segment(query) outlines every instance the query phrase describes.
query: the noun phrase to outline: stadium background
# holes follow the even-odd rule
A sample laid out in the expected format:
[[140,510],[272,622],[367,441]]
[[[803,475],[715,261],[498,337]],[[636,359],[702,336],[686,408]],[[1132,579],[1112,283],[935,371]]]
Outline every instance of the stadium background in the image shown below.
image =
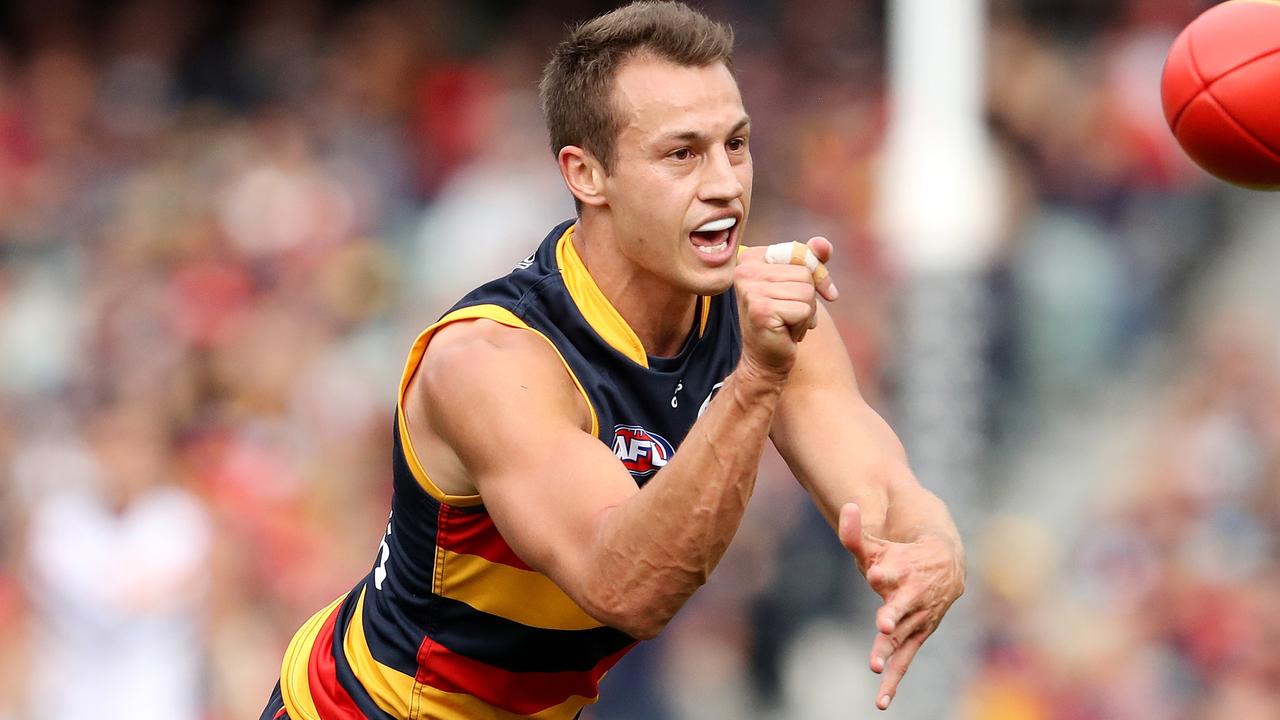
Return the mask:
[[[299,622],[369,569],[386,518],[393,381],[414,334],[474,283],[504,271],[572,210],[545,145],[533,84],[563,26],[610,6],[599,2],[212,2],[21,0],[0,4],[0,717],[255,718],[275,680],[283,646]],[[984,320],[978,498],[958,516],[970,549],[970,587],[945,629],[926,646],[888,717],[1044,719],[1280,717],[1280,315],[1280,198],[1232,189],[1205,177],[1179,155],[1159,114],[1158,70],[1174,34],[1209,3],[1195,0],[991,0],[987,25],[987,121],[1007,183],[999,246],[981,277],[991,299]],[[872,404],[895,417],[901,279],[872,226],[885,115],[884,3],[858,0],[722,0],[701,5],[738,30],[738,74],[754,127],[755,197],[748,242],[830,236],[842,298],[833,308]],[[768,459],[738,538],[714,577],[657,641],[643,645],[608,678],[592,720],[871,717],[875,678],[865,668],[873,603],[850,562],[776,457]]]

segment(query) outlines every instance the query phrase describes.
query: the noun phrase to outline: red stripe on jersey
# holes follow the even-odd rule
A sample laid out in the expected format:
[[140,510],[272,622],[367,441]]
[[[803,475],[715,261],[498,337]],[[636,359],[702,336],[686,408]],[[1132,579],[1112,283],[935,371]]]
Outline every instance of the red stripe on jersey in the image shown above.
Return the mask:
[[437,533],[437,546],[456,553],[478,556],[494,562],[525,570],[531,570],[510,548],[486,512],[462,512],[442,503]]
[[336,673],[336,664],[332,653],[335,627],[342,605],[338,604],[325,621],[313,644],[308,665],[308,682],[311,696],[321,720],[366,720],[360,711],[350,696],[339,682]]
[[495,707],[515,714],[528,715],[562,703],[574,696],[593,698],[597,696],[600,679],[635,643],[626,646],[603,659],[591,670],[583,672],[510,672],[452,652],[428,637],[420,648],[417,681],[446,692],[467,694]]

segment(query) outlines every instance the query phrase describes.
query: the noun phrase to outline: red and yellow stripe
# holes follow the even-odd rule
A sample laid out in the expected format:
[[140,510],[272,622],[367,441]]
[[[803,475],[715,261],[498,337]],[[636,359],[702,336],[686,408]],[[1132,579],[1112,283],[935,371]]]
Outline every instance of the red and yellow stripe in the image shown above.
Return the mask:
[[548,577],[531,569],[510,549],[486,512],[463,512],[442,504],[438,521],[435,583],[432,590],[435,594],[463,602],[476,610],[532,627],[559,630],[581,630],[603,627],[602,623],[585,612]]
[[[626,647],[602,659],[594,668],[585,672],[509,672],[455,653],[428,638],[420,652],[419,683],[435,691],[429,694],[438,696],[441,702],[459,703],[459,696],[470,696],[474,701],[469,706],[476,708],[476,702],[518,717],[569,718],[584,706],[597,700],[599,681],[630,648]],[[466,717],[489,717],[475,714]]]

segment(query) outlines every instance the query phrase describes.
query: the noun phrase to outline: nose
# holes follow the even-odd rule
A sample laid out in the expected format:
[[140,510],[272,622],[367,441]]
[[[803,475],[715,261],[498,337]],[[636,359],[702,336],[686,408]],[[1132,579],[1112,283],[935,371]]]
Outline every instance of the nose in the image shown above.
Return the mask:
[[699,199],[709,202],[728,202],[740,198],[744,192],[743,185],[727,152],[722,146],[707,154],[702,170],[702,181],[699,188]]

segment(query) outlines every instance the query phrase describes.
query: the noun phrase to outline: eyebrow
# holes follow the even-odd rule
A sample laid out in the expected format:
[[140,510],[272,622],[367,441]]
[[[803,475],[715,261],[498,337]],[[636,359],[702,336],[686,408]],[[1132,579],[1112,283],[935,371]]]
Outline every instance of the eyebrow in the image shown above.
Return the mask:
[[[675,131],[664,135],[660,138],[660,142],[665,142],[673,140],[678,140],[686,142],[705,142],[709,137],[704,133],[692,130],[685,130],[683,131]],[[730,130],[729,135],[736,134],[749,124],[750,120],[749,116],[744,115]]]

